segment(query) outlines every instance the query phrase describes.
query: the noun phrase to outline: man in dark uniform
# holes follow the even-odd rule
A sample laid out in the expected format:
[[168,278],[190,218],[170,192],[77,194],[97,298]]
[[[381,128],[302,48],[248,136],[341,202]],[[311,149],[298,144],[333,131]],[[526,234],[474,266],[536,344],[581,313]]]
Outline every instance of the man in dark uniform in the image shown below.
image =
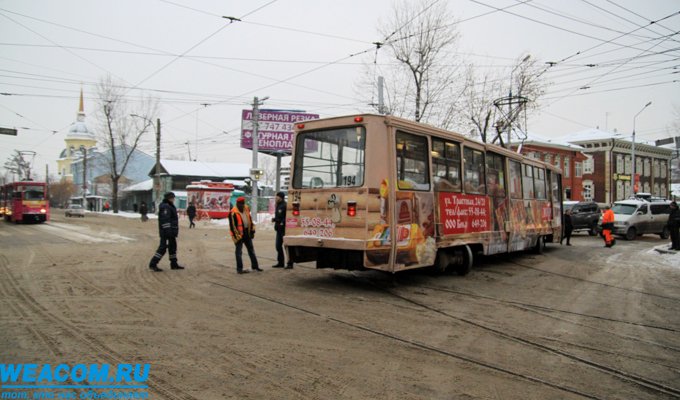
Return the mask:
[[190,222],[190,226],[189,227],[190,229],[194,227],[195,227],[194,219],[196,216],[197,211],[195,206],[193,202],[191,202],[188,207],[186,211]]
[[178,223],[178,215],[174,205],[175,195],[173,192],[169,192],[164,195],[164,199],[159,207],[158,221],[159,225],[160,244],[156,252],[150,261],[149,268],[153,271],[158,272],[163,270],[157,266],[167,249],[169,251],[169,256],[171,265],[171,269],[185,269],[177,263],[177,244],[176,240],[179,228]]
[[275,217],[272,220],[276,233],[275,247],[277,252],[277,264],[272,266],[275,268],[293,269],[293,262],[289,260],[284,268],[284,264],[285,256],[284,258],[283,239],[285,232],[286,214],[287,204],[285,201],[285,194],[282,192],[278,192],[275,197],[276,205]]

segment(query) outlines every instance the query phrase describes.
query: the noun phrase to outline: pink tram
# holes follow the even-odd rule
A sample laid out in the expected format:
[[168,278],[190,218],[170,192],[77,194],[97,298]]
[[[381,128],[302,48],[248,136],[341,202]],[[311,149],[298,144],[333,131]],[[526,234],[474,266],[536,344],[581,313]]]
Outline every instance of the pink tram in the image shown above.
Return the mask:
[[215,182],[205,180],[197,182],[193,182],[186,186],[188,204],[193,202],[197,210],[196,220],[207,219],[223,219],[228,217],[231,208],[230,203],[231,195],[235,188],[232,183]]
[[42,223],[48,221],[50,212],[49,203],[47,197],[47,183],[43,182],[25,181],[20,181],[7,184],[0,187],[0,215],[4,216],[5,220],[10,222],[21,223],[35,222]]
[[478,142],[459,134],[394,117],[378,115],[354,115],[309,121],[297,124],[292,158],[288,205],[284,243],[291,260],[295,262],[316,261],[317,268],[356,269],[373,269],[391,272],[433,266],[441,270],[449,269],[463,275],[470,270],[475,254],[496,254],[531,249],[541,251],[545,243],[558,242],[561,235],[561,171],[556,167],[491,144]]

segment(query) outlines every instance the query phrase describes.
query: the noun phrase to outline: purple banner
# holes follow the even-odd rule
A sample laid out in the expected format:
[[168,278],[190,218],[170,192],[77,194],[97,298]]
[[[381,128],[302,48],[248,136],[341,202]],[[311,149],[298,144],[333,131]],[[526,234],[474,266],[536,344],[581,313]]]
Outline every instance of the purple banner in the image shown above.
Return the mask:
[[[293,112],[260,110],[259,115],[258,144],[258,151],[278,151],[290,154],[292,150],[293,132],[295,124],[307,120],[316,119],[320,118],[318,114],[299,113]],[[242,123],[241,148],[252,149],[252,140],[253,128],[252,119],[253,115],[252,110],[242,110]]]

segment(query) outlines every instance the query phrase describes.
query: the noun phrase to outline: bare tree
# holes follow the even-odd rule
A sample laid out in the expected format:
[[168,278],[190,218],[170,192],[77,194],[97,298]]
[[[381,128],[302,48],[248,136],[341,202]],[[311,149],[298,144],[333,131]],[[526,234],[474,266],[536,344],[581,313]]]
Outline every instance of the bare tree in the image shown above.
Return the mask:
[[51,206],[61,207],[69,203],[70,198],[76,193],[76,188],[72,181],[66,180],[60,180],[52,176],[50,180],[49,190],[50,196],[49,200]]
[[478,137],[484,142],[498,142],[504,146],[502,134],[513,130],[526,131],[526,125],[524,120],[528,113],[536,110],[539,104],[539,100],[545,91],[546,83],[542,77],[542,71],[536,61],[529,57],[525,57],[514,64],[510,72],[504,71],[496,76],[486,72],[480,73],[478,68],[470,64],[467,69],[467,83],[461,111],[465,116],[467,126],[471,136]]
[[391,58],[397,61],[394,67],[381,70],[380,74],[386,77],[387,107],[388,113],[440,126],[443,121],[447,121],[451,111],[450,102],[451,87],[455,87],[455,77],[457,70],[454,66],[454,50],[459,38],[457,31],[453,27],[453,18],[447,8],[445,1],[402,1],[393,5],[393,13],[389,20],[378,28],[385,42],[376,44],[379,48],[387,49]]
[[119,211],[118,199],[119,185],[120,178],[125,174],[126,169],[144,134],[150,130],[153,131],[154,118],[158,112],[158,99],[142,96],[134,108],[129,104],[126,98],[127,90],[121,85],[115,83],[110,75],[100,79],[97,87],[98,97],[98,104],[97,115],[100,126],[98,133],[105,152],[109,168],[108,170],[112,188],[112,207],[115,214]]

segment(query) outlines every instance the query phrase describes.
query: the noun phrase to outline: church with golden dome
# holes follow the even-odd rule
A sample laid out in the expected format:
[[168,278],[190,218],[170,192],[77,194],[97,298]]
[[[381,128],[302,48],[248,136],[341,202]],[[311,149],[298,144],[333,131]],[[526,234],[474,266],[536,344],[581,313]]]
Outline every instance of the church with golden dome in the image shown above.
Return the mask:
[[66,146],[61,152],[57,161],[58,173],[62,180],[73,181],[73,176],[71,168],[72,163],[77,159],[82,158],[82,148],[89,150],[96,147],[97,141],[93,132],[89,130],[85,122],[85,117],[82,87],[80,93],[79,107],[77,115],[77,120],[70,127],[65,139]]

